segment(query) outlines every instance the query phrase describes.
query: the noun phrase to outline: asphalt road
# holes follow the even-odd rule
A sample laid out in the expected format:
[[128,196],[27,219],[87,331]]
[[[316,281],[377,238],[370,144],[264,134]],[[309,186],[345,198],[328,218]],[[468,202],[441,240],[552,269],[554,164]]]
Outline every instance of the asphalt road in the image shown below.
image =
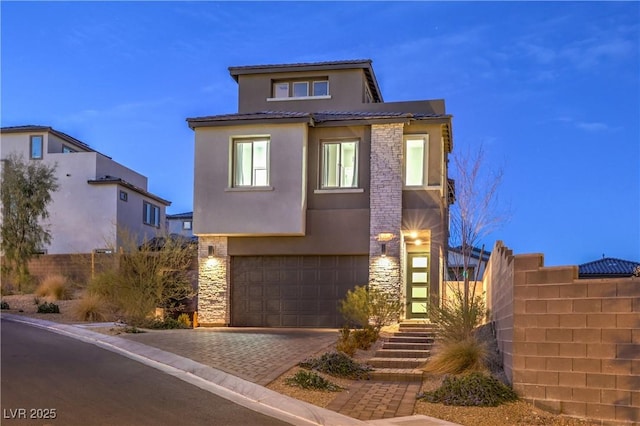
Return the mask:
[[81,425],[85,426],[118,425],[153,426],[172,425],[286,425],[286,423],[247,409],[160,371],[99,347],[28,325],[2,320],[0,332],[1,369],[0,374],[0,422],[3,426],[36,425]]

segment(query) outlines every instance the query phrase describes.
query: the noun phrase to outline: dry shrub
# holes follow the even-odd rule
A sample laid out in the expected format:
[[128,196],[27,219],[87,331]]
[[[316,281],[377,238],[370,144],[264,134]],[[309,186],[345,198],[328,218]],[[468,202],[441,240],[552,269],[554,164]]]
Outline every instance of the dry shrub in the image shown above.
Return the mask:
[[74,314],[77,319],[81,321],[96,322],[102,322],[107,320],[108,310],[106,303],[99,295],[87,293],[77,303],[74,308]]
[[488,356],[488,351],[486,345],[473,337],[460,341],[456,341],[442,342],[436,352],[422,368],[425,372],[435,374],[459,374],[475,372],[486,372],[486,360]]
[[35,292],[36,296],[52,298],[54,300],[70,300],[73,296],[73,290],[65,277],[61,275],[56,274],[54,275],[48,275],[37,288]]

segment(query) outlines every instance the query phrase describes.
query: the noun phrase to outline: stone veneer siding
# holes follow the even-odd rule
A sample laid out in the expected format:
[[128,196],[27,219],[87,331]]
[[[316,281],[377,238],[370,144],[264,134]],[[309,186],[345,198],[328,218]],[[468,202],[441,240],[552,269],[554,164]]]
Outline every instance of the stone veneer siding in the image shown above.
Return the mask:
[[[372,125],[371,131],[370,182],[370,217],[369,284],[385,291],[401,294],[401,247],[402,203],[403,127],[402,122],[392,124]],[[386,258],[381,258],[381,242],[377,240],[380,233],[393,233],[394,237],[390,241],[386,241]]]
[[[199,241],[198,257],[199,269],[198,321],[202,326],[222,326],[230,324],[230,313],[229,309],[230,299],[230,284],[229,280],[230,260],[228,253],[228,242],[227,237],[220,237],[200,236]],[[214,255],[212,259],[208,259],[208,248],[211,244],[214,248]]]

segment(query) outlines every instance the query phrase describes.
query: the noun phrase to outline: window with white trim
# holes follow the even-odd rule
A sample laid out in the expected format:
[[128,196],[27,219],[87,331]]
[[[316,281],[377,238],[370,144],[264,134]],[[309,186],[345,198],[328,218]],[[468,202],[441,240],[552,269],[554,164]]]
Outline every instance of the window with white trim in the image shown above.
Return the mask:
[[43,135],[31,135],[30,138],[30,159],[43,159]]
[[319,97],[329,97],[329,82],[327,77],[317,77],[306,80],[302,80],[298,79],[294,80],[286,80],[274,81],[272,84],[273,90],[272,96],[276,99],[296,98]]
[[358,171],[357,167],[358,161],[358,141],[351,140],[347,141],[332,141],[322,142],[321,189],[342,188],[356,188],[358,185]]
[[269,185],[269,145],[270,141],[268,137],[259,137],[261,138],[241,139],[235,139],[233,142],[233,187],[263,187]]
[[190,220],[186,220],[182,222],[182,229],[185,230],[191,230],[192,228],[192,221]]
[[405,161],[405,168],[404,172],[405,182],[405,186],[424,186],[425,183],[427,159],[427,147],[428,135],[404,135]]
[[160,226],[160,208],[153,204],[147,202],[143,202],[143,223],[151,226],[158,227]]

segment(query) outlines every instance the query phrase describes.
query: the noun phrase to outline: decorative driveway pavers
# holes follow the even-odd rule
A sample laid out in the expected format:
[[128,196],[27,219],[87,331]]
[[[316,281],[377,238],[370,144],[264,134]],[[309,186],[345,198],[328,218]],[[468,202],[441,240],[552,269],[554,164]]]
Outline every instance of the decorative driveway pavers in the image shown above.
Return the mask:
[[123,334],[119,336],[179,355],[218,369],[263,386],[271,382],[299,362],[317,353],[328,350],[330,346],[336,343],[338,335],[337,330],[327,329],[278,329],[234,328],[198,328],[193,330],[158,330],[137,334]]
[[346,391],[341,393],[326,407],[331,410],[361,420],[374,420],[397,417],[412,416],[417,394],[421,387],[421,382],[387,382],[357,381]]

